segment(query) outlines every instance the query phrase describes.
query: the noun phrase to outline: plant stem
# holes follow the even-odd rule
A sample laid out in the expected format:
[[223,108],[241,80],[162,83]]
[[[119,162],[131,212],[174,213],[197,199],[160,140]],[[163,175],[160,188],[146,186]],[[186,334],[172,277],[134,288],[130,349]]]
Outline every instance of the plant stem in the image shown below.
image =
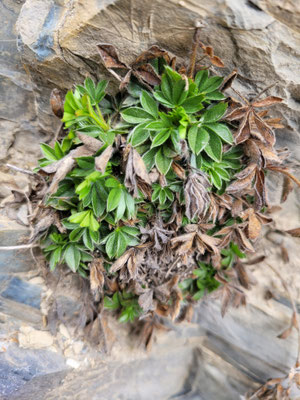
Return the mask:
[[106,131],[109,130],[109,126],[105,121],[102,113],[97,103],[96,102],[96,106],[97,112],[99,116],[103,123],[104,125],[105,123],[106,129],[105,128]]

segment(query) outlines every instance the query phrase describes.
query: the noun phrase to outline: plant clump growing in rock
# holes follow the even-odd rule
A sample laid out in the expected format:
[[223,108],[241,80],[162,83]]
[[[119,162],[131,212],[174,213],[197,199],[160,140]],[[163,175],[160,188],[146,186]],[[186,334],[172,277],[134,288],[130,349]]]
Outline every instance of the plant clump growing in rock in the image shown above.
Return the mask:
[[[269,170],[285,174],[289,189],[295,179],[284,164],[287,152],[274,150],[275,138],[273,128],[280,127],[279,120],[268,117],[265,107],[281,102],[280,98],[271,96],[249,102],[242,98],[242,102],[224,94],[230,87],[236,75],[235,71],[225,79],[210,72],[210,68],[195,63],[197,43],[202,48],[203,54],[215,67],[222,67],[223,63],[213,52],[212,48],[200,42],[196,32],[190,66],[177,68],[175,59],[164,50],[154,46],[137,58],[131,67],[120,62],[113,45],[99,45],[98,49],[105,67],[121,82],[119,92],[113,96],[106,93],[107,81],[96,83],[89,78],[66,94],[63,109],[64,137],[53,145],[41,144],[44,155],[35,172],[45,179],[46,184],[37,196],[36,201],[42,196],[43,207],[38,207],[35,217],[37,223],[33,240],[39,239],[51,270],[63,262],[75,273],[90,281],[90,287],[96,302],[103,302],[104,307],[119,311],[121,321],[133,321],[136,317],[169,316],[174,319],[178,317],[182,305],[196,302],[207,293],[214,291],[223,299],[223,314],[231,302],[235,307],[246,302],[243,287],[248,288],[249,284],[245,268],[241,260],[254,250],[253,244],[259,237],[262,225],[270,222],[271,218],[266,213],[265,173]],[[56,97],[52,97],[52,104],[58,116],[62,110]]]

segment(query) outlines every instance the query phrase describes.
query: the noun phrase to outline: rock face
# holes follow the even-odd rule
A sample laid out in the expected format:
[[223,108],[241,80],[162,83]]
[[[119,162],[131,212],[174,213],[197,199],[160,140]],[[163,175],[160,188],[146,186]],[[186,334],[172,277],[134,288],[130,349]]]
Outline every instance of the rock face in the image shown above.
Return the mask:
[[[151,45],[156,44],[177,55],[180,63],[186,62],[196,20],[203,22],[202,40],[213,46],[216,54],[223,59],[226,68],[217,72],[225,75],[237,67],[240,74],[235,87],[241,92],[253,96],[273,82],[279,83],[267,93],[284,97],[284,103],[274,107],[274,113],[283,118],[285,128],[277,132],[278,145],[289,147],[294,160],[300,160],[300,71],[299,66],[300,44],[300,3],[295,0],[147,0],[1,0],[0,11],[4,21],[1,25],[0,87],[0,160],[28,168],[33,167],[39,155],[38,142],[51,140],[60,126],[60,121],[50,113],[49,92],[55,87],[66,91],[86,77],[111,79],[112,89],[117,85],[101,64],[96,48],[97,42],[115,44],[122,61],[130,64],[137,55]],[[291,313],[290,305],[278,282],[267,275],[263,265],[254,272],[259,284],[249,297],[248,310],[232,310],[222,321],[218,302],[202,303],[196,311],[192,324],[175,325],[169,333],[158,335],[157,342],[149,356],[129,342],[126,329],[118,326],[113,330],[118,333],[111,355],[105,356],[75,337],[71,320],[79,311],[76,296],[76,277],[69,273],[61,284],[55,311],[61,318],[56,327],[52,325],[50,316],[46,327],[44,304],[51,294],[36,269],[29,252],[0,252],[0,397],[7,399],[69,399],[78,398],[140,400],[180,399],[185,400],[239,399],[243,393],[256,387],[267,379],[285,375],[293,364],[296,352],[296,332],[284,341],[275,337],[288,326]],[[262,242],[261,247],[285,273],[291,286],[300,287],[295,277],[300,261],[296,243],[286,238],[272,239],[276,242]],[[0,245],[13,245],[27,230],[1,218],[0,225]],[[277,226],[284,229],[294,228],[299,220],[296,194],[277,220]],[[10,178],[5,167],[0,167],[0,197],[5,197],[10,193],[1,185]],[[289,265],[278,262],[282,242],[291,253]],[[277,298],[264,302],[264,290],[271,285]],[[16,174],[16,185],[26,188],[26,183]],[[271,191],[275,194],[279,182],[270,183]]]

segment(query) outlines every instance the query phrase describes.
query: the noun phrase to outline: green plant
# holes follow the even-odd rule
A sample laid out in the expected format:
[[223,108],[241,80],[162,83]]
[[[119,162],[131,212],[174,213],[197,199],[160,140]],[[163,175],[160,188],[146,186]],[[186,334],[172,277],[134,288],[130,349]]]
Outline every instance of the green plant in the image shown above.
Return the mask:
[[[45,157],[39,161],[38,173],[46,175],[48,187],[44,204],[52,216],[43,237],[42,245],[52,270],[59,264],[66,263],[72,271],[90,278],[92,288],[98,285],[104,295],[104,307],[121,311],[121,321],[131,321],[142,313],[155,312],[176,317],[179,313],[181,297],[178,282],[186,301],[197,301],[205,294],[219,288],[220,296],[225,289],[227,305],[229,293],[236,299],[242,290],[230,283],[234,275],[238,278],[241,268],[237,260],[253,250],[253,242],[259,236],[261,225],[271,220],[263,214],[265,205],[265,172],[269,169],[292,177],[274,148],[273,122],[253,109],[277,103],[282,99],[271,96],[244,106],[233,99],[229,100],[224,94],[233,81],[234,73],[224,81],[222,77],[212,76],[208,68],[203,67],[194,74],[195,64],[192,60],[188,72],[182,67],[178,72],[167,52],[155,46],[138,58],[131,68],[119,62],[115,48],[98,45],[105,67],[109,56],[118,68],[127,68],[128,72],[121,83],[121,90],[114,96],[106,94],[107,81],[96,84],[89,78],[66,94],[63,117],[65,137],[51,146],[43,143],[41,147]],[[101,260],[103,280],[93,281],[95,274],[88,274],[95,260]],[[221,67],[221,60],[206,50],[211,62]],[[117,283],[112,290],[108,279],[114,279]],[[191,273],[190,265],[198,265]],[[139,64],[148,61],[143,69]]]

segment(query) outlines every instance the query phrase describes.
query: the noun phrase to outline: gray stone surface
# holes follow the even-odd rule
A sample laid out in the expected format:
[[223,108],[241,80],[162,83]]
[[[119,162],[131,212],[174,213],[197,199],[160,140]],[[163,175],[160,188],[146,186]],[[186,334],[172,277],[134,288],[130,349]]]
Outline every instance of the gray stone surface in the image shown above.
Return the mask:
[[[280,283],[266,272],[268,266],[261,265],[251,268],[259,284],[248,295],[248,309],[232,310],[221,320],[218,302],[204,302],[198,308],[192,324],[175,325],[169,333],[159,333],[151,354],[136,348],[136,341],[124,326],[119,326],[112,318],[109,322],[117,334],[111,354],[105,355],[76,336],[73,322],[80,313],[77,298],[77,281],[72,274],[65,274],[63,280],[47,287],[28,251],[0,252],[0,397],[7,399],[92,399],[153,400],[173,399],[192,400],[239,399],[241,394],[256,387],[269,377],[285,376],[293,364],[296,351],[296,333],[283,341],[276,337],[289,324],[291,309]],[[101,64],[95,45],[100,42],[115,44],[122,61],[130,63],[137,54],[155,43],[178,55],[180,63],[186,60],[196,20],[205,21],[202,36],[203,41],[213,46],[227,66],[221,73],[226,74],[236,66],[241,74],[235,86],[242,92],[253,95],[277,80],[278,85],[267,93],[284,97],[284,103],[274,107],[274,113],[282,117],[286,128],[277,131],[278,146],[289,146],[294,160],[300,160],[300,73],[299,66],[300,32],[300,3],[294,0],[187,0],[183,1],[171,0],[1,0],[0,13],[3,22],[0,27],[0,160],[31,168],[39,156],[38,142],[50,140],[57,131],[60,121],[50,113],[49,96],[52,87],[68,90],[87,76],[97,79],[105,77],[111,80],[112,88],[117,87]],[[283,237],[283,243],[290,253],[290,264],[281,263],[279,246],[271,241],[261,241],[260,248],[285,275],[295,297],[299,297],[299,242]],[[11,245],[26,234],[26,229],[0,217],[0,245]],[[299,221],[299,209],[295,195],[276,219],[277,228],[292,229]],[[11,180],[8,170],[1,166],[0,198],[10,194],[5,182]],[[264,301],[265,289],[271,287],[279,300]],[[274,202],[280,182],[273,180],[270,185]],[[16,176],[18,187],[25,187],[24,177]],[[56,303],[50,303],[56,289]],[[48,311],[49,325],[45,326],[45,317]]]

